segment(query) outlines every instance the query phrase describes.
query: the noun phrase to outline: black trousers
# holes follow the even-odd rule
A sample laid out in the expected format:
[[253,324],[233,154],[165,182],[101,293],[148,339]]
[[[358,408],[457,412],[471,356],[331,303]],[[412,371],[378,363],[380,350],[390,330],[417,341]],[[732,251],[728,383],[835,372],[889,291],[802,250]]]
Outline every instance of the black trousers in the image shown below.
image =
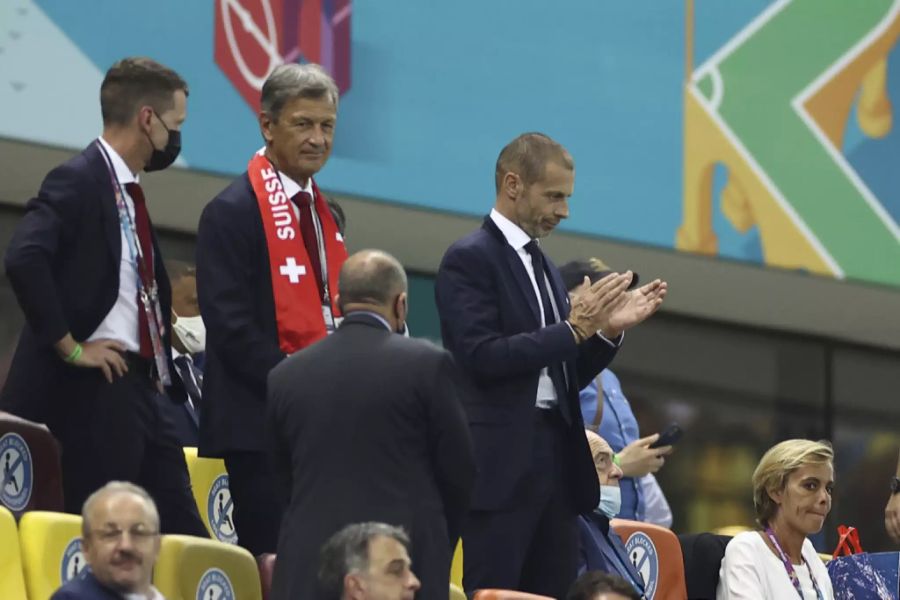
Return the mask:
[[49,422],[51,429],[61,443],[65,508],[68,513],[80,514],[84,502],[90,494],[108,482],[116,480],[132,482],[144,487],[154,499],[160,516],[161,532],[209,537],[194,501],[182,447],[176,436],[174,425],[165,412],[163,403],[172,403],[167,397],[159,393],[149,374],[149,361],[130,360],[128,373],[108,384],[97,369],[78,370],[67,389],[69,397],[57,399],[57,408]]
[[558,411],[536,409],[536,418],[532,481],[516,506],[500,511],[471,511],[465,524],[463,536],[464,562],[464,587],[469,596],[479,589],[490,588],[512,589],[557,598],[565,598],[568,589],[577,576],[578,558],[578,541],[577,518],[565,473],[566,428]]
[[229,478],[229,487],[233,503],[233,518],[239,545],[245,548],[255,556],[266,553],[276,553],[279,533],[284,508],[276,489],[274,472],[271,467],[268,454],[262,452],[233,452],[226,455],[224,459]]

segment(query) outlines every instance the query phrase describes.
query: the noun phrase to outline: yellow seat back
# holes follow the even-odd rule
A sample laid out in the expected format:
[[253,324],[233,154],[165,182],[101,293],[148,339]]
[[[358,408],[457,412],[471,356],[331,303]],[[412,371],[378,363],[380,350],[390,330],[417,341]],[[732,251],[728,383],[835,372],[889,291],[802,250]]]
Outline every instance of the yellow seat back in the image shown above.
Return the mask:
[[19,523],[19,536],[25,582],[29,600],[46,600],[64,583],[81,573],[86,565],[85,559],[81,549],[81,516],[67,514],[39,511],[31,511],[24,514]]
[[450,575],[450,583],[451,583],[457,586],[461,589],[463,588],[463,554],[462,539],[460,539],[457,545],[452,559]]
[[163,535],[161,543],[161,549],[154,571],[154,584],[167,600],[194,600],[201,598],[252,600],[263,600],[257,564],[251,553],[241,547],[212,540],[182,535]]
[[468,600],[462,588],[452,583],[450,583],[450,589],[449,600]]
[[238,538],[232,519],[232,504],[230,492],[228,485],[228,475],[223,460],[199,457],[196,448],[190,447],[184,447],[184,452],[195,501],[202,519],[212,537],[220,541],[235,544]]
[[12,513],[4,507],[0,507],[0,598],[19,599],[26,599],[26,592],[17,527],[15,519]]

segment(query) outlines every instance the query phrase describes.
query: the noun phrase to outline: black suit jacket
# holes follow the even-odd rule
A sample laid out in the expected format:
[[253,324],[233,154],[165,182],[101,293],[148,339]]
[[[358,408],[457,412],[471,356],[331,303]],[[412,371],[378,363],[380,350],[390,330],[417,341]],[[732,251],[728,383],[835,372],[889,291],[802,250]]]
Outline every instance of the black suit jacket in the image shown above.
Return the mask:
[[263,420],[268,372],[286,357],[279,346],[267,244],[258,205],[246,172],[233,182],[209,203],[203,212],[199,223],[196,256],[198,297],[207,333],[203,388],[204,406],[200,416],[200,455],[221,456],[232,451],[263,451]]
[[51,596],[50,600],[121,600],[121,595],[101,585],[90,570],[81,574],[68,582],[61,587]]
[[[77,386],[82,393],[90,393],[90,388],[103,382],[99,370],[72,367],[59,358],[52,345],[70,331],[77,341],[82,341],[92,334],[115,304],[119,290],[119,268],[122,250],[120,225],[111,178],[104,159],[95,142],[82,152],[50,172],[45,178],[37,195],[27,203],[25,215],[17,226],[5,255],[5,269],[26,319],[0,400],[0,408],[32,420],[52,423],[56,402],[71,402],[74,380],[88,385],[87,389]],[[171,313],[171,289],[154,231],[153,237],[154,265],[163,316]],[[185,401],[184,392],[178,377],[173,375],[173,385],[167,392],[174,401]],[[166,327],[164,342],[166,354],[170,356],[170,327]],[[170,359],[170,373],[176,373]]]
[[[598,481],[585,435],[578,394],[614,357],[617,348],[595,336],[578,346],[568,325],[562,322],[541,328],[539,306],[525,267],[494,222],[488,217],[481,228],[453,244],[447,251],[438,270],[435,290],[443,341],[467,377],[474,392],[466,398],[465,407],[475,447],[478,472],[471,508],[481,510],[500,510],[515,505],[517,495],[528,486],[531,477],[541,475],[532,472],[532,449],[535,421],[535,404],[540,370],[563,360],[569,384],[566,397],[558,399],[568,404],[568,411],[573,417],[567,438],[567,475],[578,512],[588,512],[597,506],[599,499]],[[563,319],[569,315],[569,303],[559,271],[548,258],[546,262],[557,306]]]
[[288,507],[281,530],[273,589],[273,599],[313,598],[319,547],[334,533],[349,523],[375,521],[404,526],[411,537],[414,570],[423,583],[419,598],[446,598],[451,555],[467,508],[475,471],[471,441],[459,397],[459,377],[450,355],[428,342],[390,333],[379,320],[361,312],[348,315],[336,333],[290,357],[273,370],[269,378],[269,404],[267,410],[267,434],[278,478]]

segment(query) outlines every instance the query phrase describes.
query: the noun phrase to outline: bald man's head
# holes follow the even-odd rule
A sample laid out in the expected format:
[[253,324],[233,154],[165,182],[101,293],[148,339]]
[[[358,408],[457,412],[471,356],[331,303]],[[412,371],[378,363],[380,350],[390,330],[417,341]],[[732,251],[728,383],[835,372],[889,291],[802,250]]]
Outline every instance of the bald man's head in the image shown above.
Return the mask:
[[342,311],[346,315],[352,312],[362,310],[376,312],[387,318],[395,331],[402,330],[405,324],[407,309],[407,279],[404,269],[397,259],[385,252],[378,250],[363,250],[349,257],[345,262],[340,272],[338,301]]

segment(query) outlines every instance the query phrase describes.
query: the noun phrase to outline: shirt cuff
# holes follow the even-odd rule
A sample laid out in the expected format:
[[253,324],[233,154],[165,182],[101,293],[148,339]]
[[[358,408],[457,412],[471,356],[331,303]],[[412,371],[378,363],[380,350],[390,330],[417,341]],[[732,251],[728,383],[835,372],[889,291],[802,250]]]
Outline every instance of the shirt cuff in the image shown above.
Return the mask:
[[620,333],[616,338],[610,339],[603,335],[602,331],[598,330],[595,335],[604,341],[611,346],[615,348],[620,347],[624,339],[624,332]]

